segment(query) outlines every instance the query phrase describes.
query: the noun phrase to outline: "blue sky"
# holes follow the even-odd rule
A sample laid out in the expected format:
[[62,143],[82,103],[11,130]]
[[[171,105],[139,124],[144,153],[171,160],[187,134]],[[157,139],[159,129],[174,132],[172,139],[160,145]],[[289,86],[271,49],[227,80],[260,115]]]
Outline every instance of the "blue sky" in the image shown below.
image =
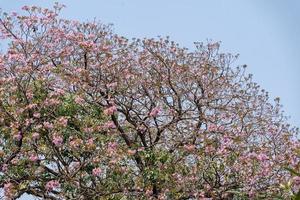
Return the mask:
[[[300,1],[296,0],[185,0],[89,0],[82,1],[77,0],[57,0],[68,7],[62,13],[64,17],[86,21],[95,18],[105,23],[113,23],[115,32],[128,38],[137,37],[155,37],[159,35],[164,36],[168,35],[182,46],[193,48],[193,42],[210,40],[217,41],[222,41],[222,51],[240,54],[239,60],[234,64],[247,64],[249,73],[254,74],[254,80],[270,93],[271,98],[279,96],[284,109],[287,115],[291,116],[290,122],[300,128],[300,108],[298,104],[300,97]],[[0,0],[0,7],[5,11],[19,11],[23,5],[37,5],[49,7],[55,1],[31,0]]]

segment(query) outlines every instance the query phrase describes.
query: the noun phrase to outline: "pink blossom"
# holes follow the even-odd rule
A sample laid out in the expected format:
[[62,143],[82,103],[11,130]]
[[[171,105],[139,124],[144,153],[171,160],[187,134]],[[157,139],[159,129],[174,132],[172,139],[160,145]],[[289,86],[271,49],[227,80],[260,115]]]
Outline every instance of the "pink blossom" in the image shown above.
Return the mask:
[[8,165],[7,164],[3,164],[1,170],[2,172],[6,172],[8,169]]
[[68,119],[65,117],[60,117],[58,120],[58,124],[63,127],[66,127],[68,122]]
[[87,140],[87,146],[93,146],[94,144],[94,140],[95,139],[91,138]]
[[26,119],[25,122],[25,126],[28,126],[34,122],[33,119],[29,118],[30,119]]
[[47,182],[45,187],[47,191],[54,191],[52,190],[56,189],[60,187],[60,183],[56,180],[52,180],[48,182]]
[[30,8],[29,6],[24,6],[20,9],[28,11]]
[[32,109],[38,106],[36,105],[38,104],[32,103],[34,104],[29,104],[29,105],[25,107],[28,109]]
[[40,118],[41,114],[39,113],[35,113],[32,115],[36,118]]
[[205,148],[205,152],[208,153],[212,153],[215,149],[212,145],[207,145]]
[[211,132],[217,131],[218,129],[217,125],[213,124],[209,124],[208,127],[208,131]]
[[109,115],[113,115],[117,110],[116,106],[110,106],[110,107],[106,109],[102,112],[104,112],[104,114]]
[[116,87],[117,86],[117,82],[112,82],[114,83],[107,84],[107,87],[112,89]]
[[18,134],[13,135],[13,139],[17,141],[20,141],[22,138],[21,132],[16,133]]
[[115,126],[114,122],[110,121],[111,122],[107,122],[102,126],[107,129],[113,129],[117,127]]
[[190,152],[194,150],[195,149],[195,145],[189,144],[191,145],[184,145],[184,149]]
[[156,108],[153,108],[149,114],[149,116],[154,117],[156,117],[159,113],[161,110],[159,107],[154,107]]
[[252,200],[255,196],[255,192],[254,189],[251,189],[248,193],[249,196]]
[[76,67],[75,72],[79,74],[85,70],[81,68],[77,68]]
[[96,157],[92,159],[92,162],[95,163],[99,163],[100,161],[101,160],[97,157]]
[[118,147],[118,143],[114,142],[110,142],[109,141],[107,150],[110,155],[116,152],[116,151]]
[[36,140],[37,138],[38,140],[40,136],[39,133],[35,132],[32,134],[32,139]]
[[43,127],[40,123],[38,126],[37,124],[35,128],[38,130],[42,128]]
[[113,159],[109,161],[109,164],[114,165],[118,162],[117,161],[116,159]]
[[35,154],[31,154],[29,158],[30,161],[34,162],[38,160],[38,156]]
[[83,141],[80,139],[75,139],[70,141],[70,146],[73,148],[79,148]]
[[263,161],[268,160],[268,156],[266,154],[262,153],[258,155],[257,158],[259,161]]
[[248,152],[248,157],[253,159],[254,158],[258,157],[256,156],[258,155],[254,152],[250,152],[249,154]]
[[296,176],[292,178],[292,181],[294,185],[299,186],[300,186],[300,177],[298,176]]
[[5,183],[4,186],[3,190],[4,188],[4,194],[7,199],[12,199],[13,197],[13,187],[14,187],[12,183]]
[[19,158],[15,158],[11,160],[11,163],[15,165],[18,164],[19,160]]
[[95,176],[99,176],[100,175],[102,171],[101,168],[97,167],[99,168],[95,168],[92,170],[92,174]]
[[54,106],[60,104],[60,100],[56,99],[48,99],[44,101],[45,106]]
[[18,14],[18,13],[13,11],[11,14],[13,15],[11,16],[17,16]]
[[53,124],[49,122],[44,122],[43,124],[46,129],[53,129]]
[[147,189],[145,194],[147,195],[145,196],[149,196],[148,197],[152,195],[152,190],[148,189]]
[[64,95],[65,93],[66,92],[62,89],[58,88],[55,90],[56,95]]
[[84,99],[78,96],[74,98],[76,99],[74,100],[76,104],[82,105],[84,103]]
[[128,151],[127,149],[128,154],[130,155],[134,155],[136,152],[136,150],[129,149]]
[[84,131],[84,132],[88,133],[92,133],[93,132],[93,128],[89,127],[87,127],[83,129]]
[[107,45],[103,45],[101,49],[103,51],[108,51],[110,48],[111,47]]
[[114,142],[109,142],[108,144],[108,148],[116,149],[118,147],[118,143]]
[[55,135],[54,135],[52,139],[52,142],[57,146],[61,146],[63,142],[63,138],[61,136]]
[[137,151],[140,152],[145,150],[145,148],[143,147],[138,147]]

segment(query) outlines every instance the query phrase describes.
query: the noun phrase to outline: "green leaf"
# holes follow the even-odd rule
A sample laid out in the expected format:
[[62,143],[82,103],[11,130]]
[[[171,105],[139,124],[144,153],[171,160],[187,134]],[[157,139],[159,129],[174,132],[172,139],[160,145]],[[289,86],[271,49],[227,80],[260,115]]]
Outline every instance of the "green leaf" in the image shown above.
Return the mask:
[[298,176],[300,176],[300,173],[295,171],[295,170],[292,169],[287,167],[283,167],[290,172],[292,174]]
[[293,198],[293,200],[300,200],[300,190]]

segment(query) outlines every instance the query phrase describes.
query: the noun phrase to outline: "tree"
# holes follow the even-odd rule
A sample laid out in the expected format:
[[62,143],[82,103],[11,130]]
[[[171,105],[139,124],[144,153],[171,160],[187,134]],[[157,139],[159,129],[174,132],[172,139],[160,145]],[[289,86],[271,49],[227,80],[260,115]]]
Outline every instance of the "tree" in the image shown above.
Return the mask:
[[197,42],[195,51],[189,51],[167,38],[129,40],[113,33],[110,27],[97,22],[88,22],[84,23],[60,18],[59,13],[63,6],[55,3],[54,10],[24,6],[25,15],[1,13],[0,30],[2,40],[8,41],[8,49],[0,55],[0,169],[0,185],[4,190],[7,199],[16,199],[25,193],[46,199],[149,199],[189,199],[210,198],[215,199],[286,198],[290,197],[292,188],[300,184],[294,181],[292,187],[284,187],[290,182],[291,177],[284,167],[299,168],[297,153],[299,146],[297,138],[298,130],[287,123],[278,100],[273,103],[269,102],[268,93],[261,89],[245,71],[245,66],[231,67],[237,56],[219,53],[219,43],[202,44]]

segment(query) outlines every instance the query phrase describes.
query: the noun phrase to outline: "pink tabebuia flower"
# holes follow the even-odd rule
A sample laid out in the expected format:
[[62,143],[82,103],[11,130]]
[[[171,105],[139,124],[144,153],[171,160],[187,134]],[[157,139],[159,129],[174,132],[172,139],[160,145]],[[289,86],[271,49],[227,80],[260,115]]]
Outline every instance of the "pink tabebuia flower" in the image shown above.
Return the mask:
[[14,187],[12,183],[5,183],[4,186],[3,190],[4,188],[4,194],[7,199],[12,199],[14,195],[13,194],[13,187]]
[[103,111],[105,113],[103,114],[110,115],[114,114],[117,110],[116,106],[111,106],[109,107]]
[[80,139],[74,139],[70,141],[70,146],[73,148],[79,148],[80,146],[81,144],[82,146],[83,141]]
[[36,140],[37,138],[38,140],[40,136],[39,133],[35,132],[32,134],[32,139]]
[[58,189],[60,187],[60,183],[56,180],[52,180],[48,182],[47,182],[45,187],[47,191],[53,191],[54,189]]
[[57,146],[61,146],[63,142],[63,138],[61,136],[55,135],[54,135],[52,139],[52,142]]
[[258,155],[257,158],[259,161],[263,161],[268,160],[268,156],[266,154],[262,153]]
[[114,83],[107,84],[107,87],[112,89],[116,87],[117,86],[117,82],[112,82]]
[[92,174],[95,176],[99,176],[100,175],[102,171],[101,168],[97,167],[99,168],[95,168],[92,170]]
[[114,142],[109,142],[108,144],[107,151],[110,155],[116,152],[116,151],[118,147],[118,143]]
[[58,124],[63,127],[66,127],[68,122],[68,119],[65,117],[60,117],[58,120]]
[[93,128],[89,127],[87,127],[83,129],[84,131],[84,132],[88,133],[92,133],[93,132]]
[[75,101],[76,104],[82,105],[84,103],[84,99],[80,97],[77,96],[74,101]]
[[189,145],[184,145],[184,149],[190,152],[194,150],[195,149],[195,145],[191,144]]
[[86,143],[87,147],[91,147],[94,146],[94,140],[95,139],[92,138],[88,139]]
[[44,122],[43,124],[46,129],[53,129],[53,124],[49,122]]
[[13,139],[17,141],[20,141],[22,138],[22,136],[20,132],[16,133],[18,134],[13,135]]
[[33,162],[37,161],[38,160],[38,156],[36,154],[32,154],[29,156],[29,160]]
[[136,150],[129,149],[128,151],[127,149],[127,153],[130,155],[134,155],[136,152]]
[[292,181],[294,185],[299,186],[300,186],[300,177],[298,176],[296,176],[292,178]]
[[15,158],[11,160],[11,163],[15,165],[18,164],[19,160],[19,158],[15,157]]
[[32,115],[36,118],[40,118],[41,114],[39,113],[35,113]]
[[116,128],[115,124],[113,123],[115,122],[110,121],[112,122],[108,122],[103,125],[103,128],[112,129]]
[[7,164],[3,164],[1,169],[0,170],[2,172],[6,172],[8,169],[8,165]]
[[161,110],[162,109],[158,107],[154,107],[156,108],[153,108],[149,114],[149,116],[154,117],[156,117],[159,113]]

